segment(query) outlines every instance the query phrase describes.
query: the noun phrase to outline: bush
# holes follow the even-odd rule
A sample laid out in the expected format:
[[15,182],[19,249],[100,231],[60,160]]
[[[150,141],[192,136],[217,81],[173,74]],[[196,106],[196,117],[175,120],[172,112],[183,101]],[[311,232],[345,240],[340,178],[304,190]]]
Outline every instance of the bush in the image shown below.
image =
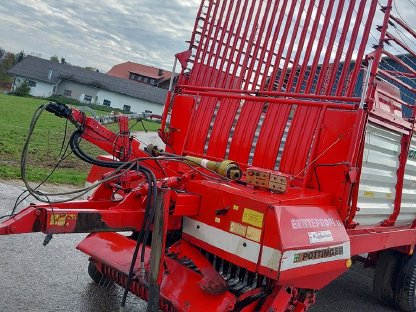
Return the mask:
[[31,88],[30,87],[27,81],[26,81],[23,83],[14,90],[13,94],[18,96],[25,97],[29,96]]
[[93,109],[102,111],[109,112],[109,113],[113,111],[116,112],[129,113],[126,111],[124,111],[117,108],[96,104],[90,104],[77,101],[79,100],[58,95],[54,95],[47,98],[50,101],[62,103],[74,106],[85,106]]

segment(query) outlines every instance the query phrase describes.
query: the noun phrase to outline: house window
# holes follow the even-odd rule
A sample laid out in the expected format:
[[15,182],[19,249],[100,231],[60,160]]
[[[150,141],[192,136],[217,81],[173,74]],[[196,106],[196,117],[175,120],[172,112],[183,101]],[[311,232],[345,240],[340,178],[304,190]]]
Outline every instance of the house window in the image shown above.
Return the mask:
[[138,77],[138,81],[142,81],[143,79],[143,77],[139,75]]
[[64,96],[71,97],[72,93],[72,91],[70,90],[64,90]]
[[124,111],[129,112],[131,111],[131,106],[129,105],[124,105],[123,108]]
[[111,101],[106,99],[103,100],[103,105],[107,106],[111,106]]
[[155,84],[155,79],[151,79],[151,83],[152,85]]
[[84,95],[84,102],[91,103],[92,97],[89,95]]
[[30,87],[36,87],[36,82],[32,80],[28,80],[30,81],[28,82]]
[[147,83],[148,83],[148,78],[146,77],[144,77],[144,82]]

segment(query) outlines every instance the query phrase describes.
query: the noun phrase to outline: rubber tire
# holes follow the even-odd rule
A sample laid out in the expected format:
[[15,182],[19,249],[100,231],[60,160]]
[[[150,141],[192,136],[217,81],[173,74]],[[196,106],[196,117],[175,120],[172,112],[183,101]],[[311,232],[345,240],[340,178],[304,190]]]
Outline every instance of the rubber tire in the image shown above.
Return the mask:
[[114,283],[114,282],[105,276],[100,272],[98,270],[95,263],[92,261],[90,261],[88,267],[88,273],[92,280],[98,285],[102,287],[107,287]]
[[392,307],[396,307],[395,293],[396,287],[394,287],[397,283],[397,279],[403,260],[402,254],[396,251],[390,250],[384,250],[379,253],[378,256],[375,269],[373,283],[373,292],[376,298],[381,302]]
[[416,257],[414,254],[411,256],[403,255],[403,260],[400,265],[398,274],[394,284],[395,298],[395,306],[402,311],[411,312],[416,312],[416,297],[415,299],[416,291]]

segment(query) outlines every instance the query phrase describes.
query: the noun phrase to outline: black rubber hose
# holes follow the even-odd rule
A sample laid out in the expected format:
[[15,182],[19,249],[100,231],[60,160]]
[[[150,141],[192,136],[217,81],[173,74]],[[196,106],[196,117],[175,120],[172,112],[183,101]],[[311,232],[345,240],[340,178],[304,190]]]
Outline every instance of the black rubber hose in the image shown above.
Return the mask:
[[[136,262],[140,245],[142,243],[141,262],[144,262],[145,250],[145,245],[147,242],[149,235],[150,227],[153,222],[153,218],[155,209],[157,194],[157,180],[153,172],[147,168],[136,164],[131,168],[139,171],[144,174],[148,183],[148,193],[145,214],[137,240],[130,267],[126,285],[124,291],[121,305],[121,309],[124,310],[129,289],[133,276],[134,266]],[[106,161],[98,160],[90,156],[83,152],[79,145],[79,140],[82,133],[79,129],[71,135],[70,142],[70,146],[75,155],[85,162],[102,167],[113,168],[121,168],[132,163],[130,162],[124,162]]]
[[151,210],[151,204],[152,200],[151,198],[152,194],[151,181],[150,175],[146,172],[142,172],[146,177],[149,186],[146,207],[145,214],[139,234],[137,238],[135,249],[133,253],[132,260],[130,266],[128,275],[127,280],[123,294],[121,305],[121,309],[124,309],[126,302],[128,293],[133,276],[133,272],[134,268],[137,258],[139,249],[141,243],[143,251],[145,247],[143,240],[145,236],[145,230],[149,222],[148,217],[151,213],[150,208]]

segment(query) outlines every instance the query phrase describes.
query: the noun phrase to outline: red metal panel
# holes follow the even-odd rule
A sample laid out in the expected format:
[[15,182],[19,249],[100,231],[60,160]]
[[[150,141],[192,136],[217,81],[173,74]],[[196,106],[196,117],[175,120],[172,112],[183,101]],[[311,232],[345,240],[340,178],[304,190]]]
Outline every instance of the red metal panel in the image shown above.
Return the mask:
[[[199,287],[203,276],[188,268],[180,264],[178,261],[165,257],[164,262],[166,270],[170,274],[164,274],[160,289],[161,297],[172,303],[175,308],[179,311],[186,311],[190,306],[196,311],[231,311],[236,301],[235,296],[228,292],[220,294],[214,295],[209,294]],[[117,270],[125,275],[128,274],[133,252],[135,248],[135,241],[116,233],[97,233],[89,236],[80,243],[77,248],[92,257],[94,261],[97,261]],[[151,250],[146,246],[145,253],[145,263],[149,264]],[[135,272],[140,271],[140,259],[138,258],[135,264]]]
[[289,105],[269,104],[269,107],[261,129],[259,138],[257,142],[253,162],[253,166],[270,169],[274,169],[279,148],[291,108],[291,106]]
[[232,140],[230,147],[229,157],[227,158],[235,161],[246,164],[249,158],[249,154],[251,149],[255,132],[258,126],[260,116],[262,112],[263,108],[263,103],[261,103],[250,101],[246,101],[241,112],[240,117],[237,123]]
[[416,229],[412,228],[389,228],[383,227],[376,228],[372,228],[352,229],[348,231],[351,243],[351,255],[357,255],[400,246],[407,246],[416,244]]
[[201,102],[199,103],[191,122],[191,125],[189,129],[189,135],[185,146],[185,150],[200,154],[204,154],[204,148],[207,138],[209,128],[217,102],[217,98],[205,97],[200,100]]
[[317,122],[322,111],[322,108],[310,107],[304,107],[300,106],[296,109],[284,148],[281,161],[280,168],[280,172],[288,173],[296,175],[304,169],[306,165],[306,162],[310,152],[312,140],[317,130]]
[[227,145],[229,140],[230,134],[231,129],[236,117],[236,114],[240,104],[240,100],[226,99],[222,99],[219,110],[217,116],[216,121],[212,130],[208,148],[207,155],[217,158],[224,159]]
[[193,97],[177,95],[173,100],[172,109],[172,117],[170,125],[171,133],[169,137],[170,142],[167,146],[167,151],[173,153],[177,154],[182,155],[187,136],[189,133],[190,122],[195,104],[195,101]]

